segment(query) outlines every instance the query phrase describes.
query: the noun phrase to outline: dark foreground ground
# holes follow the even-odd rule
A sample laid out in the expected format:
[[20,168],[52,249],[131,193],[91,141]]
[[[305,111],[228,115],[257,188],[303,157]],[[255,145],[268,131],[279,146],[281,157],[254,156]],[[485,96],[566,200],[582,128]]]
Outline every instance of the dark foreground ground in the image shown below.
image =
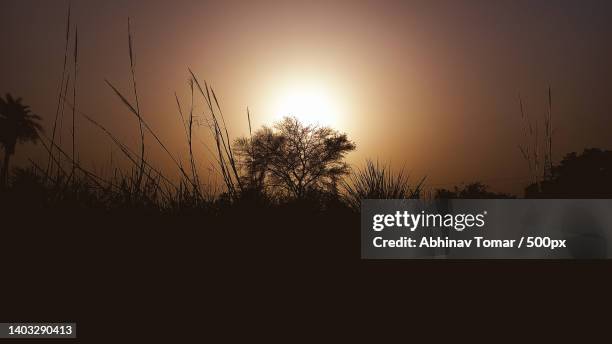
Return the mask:
[[0,321],[77,322],[79,342],[148,342],[152,339],[170,343],[255,341],[255,338],[292,342],[298,339],[320,342],[341,341],[357,336],[365,340],[368,333],[374,333],[373,342],[378,342],[388,335],[410,338],[414,332],[431,327],[433,337],[452,333],[458,322],[469,322],[460,332],[490,330],[510,326],[516,329],[538,328],[553,316],[575,328],[574,320],[597,315],[610,290],[609,277],[612,265],[605,261],[475,261],[364,261],[359,258],[359,217],[345,209],[322,212],[287,207],[271,209],[231,209],[215,215],[197,212],[175,215],[130,211],[107,212],[73,208],[53,209],[4,200],[2,206],[2,235],[0,252],[2,260]]

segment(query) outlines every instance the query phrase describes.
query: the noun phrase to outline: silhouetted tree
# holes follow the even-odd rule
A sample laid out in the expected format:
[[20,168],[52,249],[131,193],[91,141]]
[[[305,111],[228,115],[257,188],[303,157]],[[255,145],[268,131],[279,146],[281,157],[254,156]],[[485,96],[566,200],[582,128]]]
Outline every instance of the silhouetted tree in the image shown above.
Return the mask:
[[307,193],[315,191],[335,191],[340,177],[349,172],[349,167],[343,160],[346,154],[355,149],[355,144],[348,139],[346,134],[342,134],[330,128],[302,124],[297,118],[287,117],[275,124],[273,128],[265,127],[257,131],[249,138],[239,138],[235,143],[241,162],[248,188],[262,190],[270,188],[299,199],[303,199]]
[[21,98],[14,99],[10,94],[6,94],[5,100],[0,97],[0,142],[4,151],[4,159],[0,176],[0,187],[6,186],[8,175],[10,159],[15,152],[16,143],[34,142],[35,144],[39,137],[39,132],[43,130],[39,122],[41,118],[37,115],[32,113],[29,106],[23,104]]
[[525,192],[525,198],[608,198],[612,197],[612,151],[595,148],[585,149],[581,155],[574,152],[567,154],[558,165],[553,167],[551,178],[543,181],[538,184],[534,183],[526,187]]
[[465,185],[461,188],[455,186],[454,190],[442,189],[436,189],[434,198],[439,199],[455,199],[459,198],[464,199],[507,199],[516,198],[513,196],[508,194],[489,191],[489,186],[486,185],[480,182],[474,182]]

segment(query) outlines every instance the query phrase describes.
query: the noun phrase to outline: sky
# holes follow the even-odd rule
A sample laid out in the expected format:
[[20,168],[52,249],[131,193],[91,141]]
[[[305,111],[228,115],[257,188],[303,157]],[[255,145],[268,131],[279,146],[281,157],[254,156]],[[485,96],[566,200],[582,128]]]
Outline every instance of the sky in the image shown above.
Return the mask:
[[[331,1],[129,1],[103,1],[85,0],[72,2],[72,24],[78,26],[77,106],[135,149],[139,146],[138,122],[105,83],[106,79],[127,95],[132,96],[126,20],[131,17],[140,107],[144,118],[174,153],[186,158],[186,144],[174,94],[178,95],[184,109],[189,107],[188,67],[213,87],[219,98],[232,138],[248,134],[246,111],[249,107],[254,128],[269,124],[290,113],[306,122],[328,125],[348,134],[358,148],[348,156],[349,163],[358,168],[368,157],[407,170],[415,181],[426,174],[429,187],[446,187],[479,179],[501,191],[519,193],[530,175],[517,146],[523,142],[519,102],[520,93],[529,116],[542,122],[547,108],[548,86],[552,87],[554,136],[553,159],[558,162],[565,153],[591,147],[612,148],[611,124],[612,94],[612,1],[525,0]],[[0,58],[0,92],[22,97],[43,120],[50,134],[62,72],[68,1],[2,0],[0,15],[0,38],[4,45]],[[119,151],[101,131],[77,116],[76,138],[79,161],[97,171],[102,171]],[[170,161],[148,135],[148,155],[160,168],[172,170]],[[42,147],[18,146],[16,160],[21,163],[44,156]],[[207,171],[212,157],[202,143],[196,146],[196,159],[202,171]],[[209,145],[213,144],[207,128],[196,128],[196,141]],[[195,113],[205,111],[202,99],[196,97]],[[63,145],[68,143],[69,125],[62,126]],[[71,120],[71,113],[65,113],[65,124]]]

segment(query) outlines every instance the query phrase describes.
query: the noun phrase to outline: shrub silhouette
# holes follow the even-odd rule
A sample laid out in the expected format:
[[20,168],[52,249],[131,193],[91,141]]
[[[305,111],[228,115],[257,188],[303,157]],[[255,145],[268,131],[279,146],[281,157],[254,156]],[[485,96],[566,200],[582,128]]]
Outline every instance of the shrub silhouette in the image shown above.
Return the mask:
[[5,187],[7,183],[10,159],[15,152],[15,148],[18,143],[32,142],[36,143],[39,138],[39,134],[42,130],[42,126],[38,122],[42,119],[37,115],[32,113],[29,106],[23,104],[21,98],[14,99],[10,94],[6,94],[5,99],[0,98],[0,142],[4,151],[4,159],[0,176],[0,187]]
[[304,124],[294,117],[287,117],[276,123],[273,128],[265,127],[257,131],[249,138],[240,138],[236,140],[235,144],[246,181],[251,189],[266,191],[299,199],[305,198],[308,194],[318,191],[337,192],[337,184],[341,177],[349,173],[349,167],[343,160],[347,153],[355,149],[355,144],[348,139],[346,134],[340,133],[330,128]]
[[553,166],[551,177],[539,183],[533,183],[526,187],[525,192],[525,198],[607,198],[612,197],[612,151],[595,148],[585,149],[581,155],[574,152],[567,154],[557,166]]
[[514,196],[502,193],[498,193],[489,191],[489,186],[484,184],[480,182],[473,182],[463,186],[462,188],[455,186],[453,190],[443,189],[436,189],[434,197],[437,199],[459,199],[457,198],[466,199],[506,199],[515,198]]
[[406,199],[419,198],[425,178],[422,178],[419,183],[413,187],[410,185],[408,176],[402,170],[394,174],[389,166],[379,164],[378,162],[375,163],[371,160],[367,160],[365,168],[356,170],[349,176],[348,180],[343,180],[342,184],[345,191],[344,199],[349,206],[354,210],[359,211],[361,206],[361,200],[366,199]]

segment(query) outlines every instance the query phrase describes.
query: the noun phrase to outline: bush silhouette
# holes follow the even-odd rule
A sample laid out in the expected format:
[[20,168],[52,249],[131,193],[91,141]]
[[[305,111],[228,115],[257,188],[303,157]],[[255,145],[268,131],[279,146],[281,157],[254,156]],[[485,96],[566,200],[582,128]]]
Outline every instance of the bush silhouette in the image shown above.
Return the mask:
[[455,186],[453,190],[443,189],[436,189],[434,197],[437,199],[459,199],[457,198],[466,199],[504,199],[515,198],[514,196],[502,193],[498,193],[489,191],[489,186],[484,184],[480,182],[473,182],[463,186],[462,188]]
[[567,154],[557,166],[553,166],[551,177],[539,183],[534,183],[526,187],[525,192],[525,198],[608,198],[612,197],[612,151],[595,148],[585,149],[581,155],[574,152]]
[[420,197],[425,178],[422,178],[419,183],[413,186],[410,185],[408,175],[402,170],[395,174],[389,166],[383,164],[375,163],[371,160],[366,160],[366,166],[362,169],[358,169],[351,174],[347,180],[343,180],[342,184],[346,192],[344,198],[347,204],[353,209],[359,211],[361,206],[361,200],[366,199],[412,199]]

